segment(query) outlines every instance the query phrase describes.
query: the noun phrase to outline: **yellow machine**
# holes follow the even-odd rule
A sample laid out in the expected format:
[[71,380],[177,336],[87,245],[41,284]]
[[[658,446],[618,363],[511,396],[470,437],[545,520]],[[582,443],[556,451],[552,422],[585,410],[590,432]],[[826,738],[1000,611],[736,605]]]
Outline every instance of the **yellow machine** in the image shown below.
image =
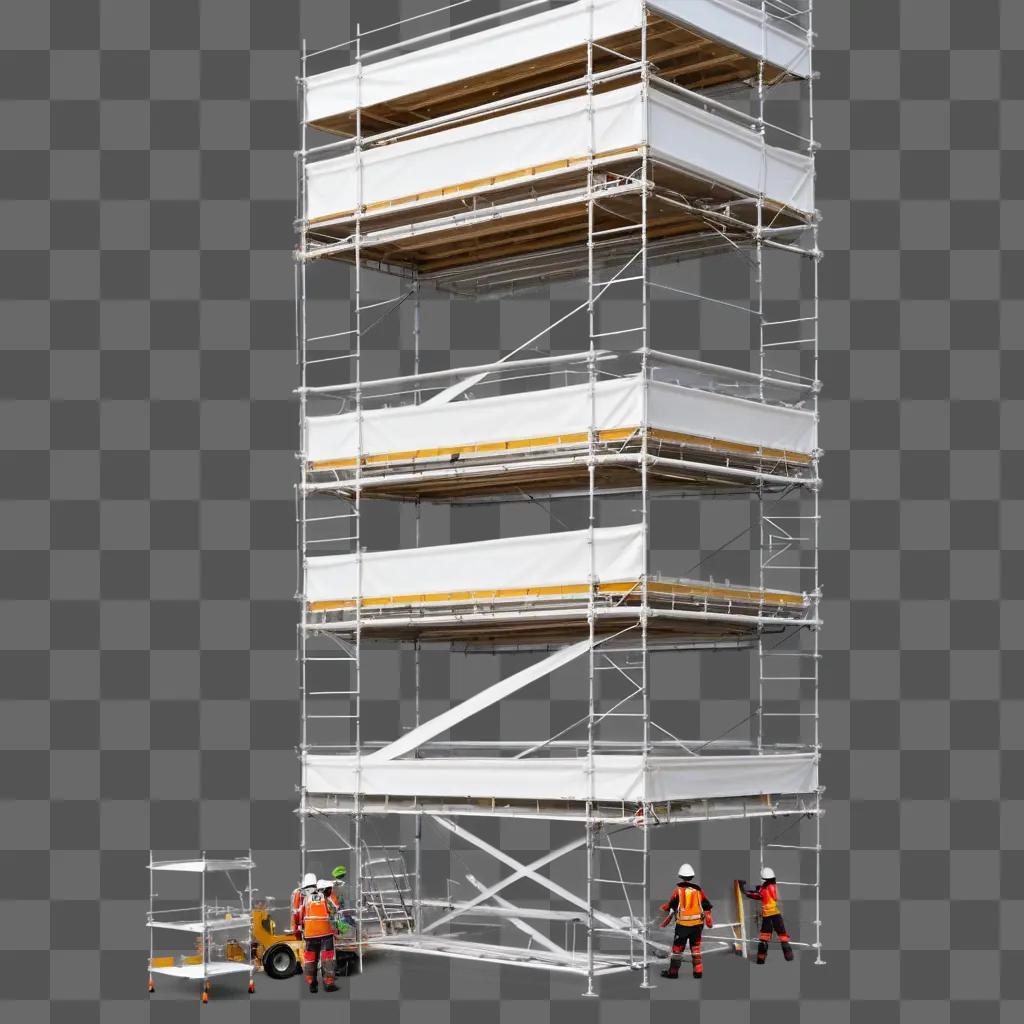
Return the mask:
[[[302,973],[302,957],[303,941],[295,937],[290,929],[279,932],[265,900],[253,904],[251,928],[253,945],[252,957],[263,969],[265,974],[272,979],[283,979]],[[349,965],[356,959],[358,944],[353,940],[336,942],[337,965],[339,974],[347,974]]]

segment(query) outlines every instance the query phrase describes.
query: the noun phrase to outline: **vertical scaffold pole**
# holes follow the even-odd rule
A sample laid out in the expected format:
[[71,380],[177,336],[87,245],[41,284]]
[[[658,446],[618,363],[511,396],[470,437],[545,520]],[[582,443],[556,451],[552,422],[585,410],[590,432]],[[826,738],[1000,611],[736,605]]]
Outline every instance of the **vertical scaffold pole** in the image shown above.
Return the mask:
[[[248,924],[248,949],[253,949],[253,921],[252,917],[253,903],[253,894],[252,875],[253,865],[252,850],[250,846],[248,853],[247,886],[246,893],[247,897],[244,909]],[[249,981],[248,989],[251,994],[254,989],[254,982],[255,962],[254,958],[249,957]]]
[[587,206],[588,387],[590,413],[588,436],[588,543],[589,565],[588,608],[588,696],[587,751],[586,861],[587,939],[587,989],[584,995],[594,997],[595,935],[594,901],[596,897],[595,866],[596,847],[595,836],[597,825],[594,814],[594,800],[596,681],[595,648],[596,621],[595,606],[597,580],[595,543],[596,495],[596,396],[594,242],[594,158],[595,150],[593,97],[594,93],[594,6],[592,0],[589,7],[589,25],[587,35],[586,84],[588,123]]
[[[423,817],[421,812],[415,815],[414,832],[414,869],[413,924],[414,931],[418,934],[422,931],[422,833]],[[413,372],[418,376],[420,368],[421,324],[421,309],[420,286],[417,272],[413,281],[413,343],[414,347]],[[414,728],[421,724],[421,642],[417,638],[414,643]],[[418,497],[415,503],[414,538],[415,546],[419,548],[421,541],[421,503]],[[414,404],[420,404],[420,391],[418,386],[414,392]]]
[[149,930],[149,961],[147,966],[148,972],[148,992],[153,992],[155,987],[152,972],[154,953],[155,929],[152,925],[154,910],[154,873],[153,868],[154,856],[152,848],[149,852],[149,922],[151,926]]
[[[650,890],[650,831],[653,826],[647,819],[650,741],[650,661],[648,628],[649,624],[650,529],[649,520],[649,383],[650,367],[648,353],[650,347],[648,262],[649,122],[648,8],[643,4],[641,27],[641,101],[642,105],[641,224],[641,368],[641,519],[644,548],[644,564],[641,582],[641,731],[641,812],[643,823],[641,831],[641,905],[640,922],[641,988],[651,988],[648,949]],[[631,936],[637,924],[631,923]]]
[[[819,272],[820,255],[818,222],[816,217],[812,226],[812,312],[813,342],[812,355],[813,407],[816,421],[819,421],[819,362],[820,340],[819,336],[820,312]],[[821,811],[821,790],[820,785],[815,795],[814,832],[815,836],[814,933],[815,965],[823,965],[821,931],[822,926],[821,899],[822,856]],[[814,105],[814,56],[813,0],[808,0],[807,21],[807,40],[809,59],[808,94],[808,131],[809,149],[814,165],[813,173],[816,181],[816,149]],[[813,740],[815,753],[820,762],[821,745],[820,722],[820,627],[815,626],[812,631],[814,726]],[[818,488],[814,487],[813,499],[814,619],[820,619],[821,594],[820,585],[820,500]],[[820,478],[815,459],[815,478]]]
[[357,187],[356,206],[354,220],[354,361],[357,446],[355,466],[354,514],[357,569],[355,640],[353,731],[356,765],[353,805],[353,845],[356,877],[355,898],[358,968],[362,972],[364,947],[362,802],[361,659],[363,604],[363,550],[361,524],[362,498],[362,470],[364,454],[361,356],[362,352],[362,280],[361,265],[363,194],[362,124],[362,75],[361,26],[357,21],[355,40],[356,67],[357,71],[354,152]]
[[[296,215],[299,226],[299,251],[295,262],[296,350],[300,379],[299,416],[300,445],[302,453],[307,419],[307,323],[306,294],[307,206],[305,189],[307,140],[306,111],[307,43],[303,38],[300,59],[300,71],[297,87],[297,102],[299,118],[299,152],[296,158]],[[300,878],[307,872],[307,795],[305,785],[305,761],[308,750],[308,704],[306,603],[304,599],[304,582],[307,541],[307,461],[300,453],[299,484],[296,497],[297,529],[296,572],[296,591],[300,607],[299,623],[297,633],[297,653],[300,697],[300,802],[299,815],[300,843]]]
[[205,1002],[207,998],[207,988],[209,981],[208,969],[209,961],[209,917],[207,911],[206,883],[207,877],[207,854],[204,849],[201,853],[201,882],[200,913],[201,923],[200,928],[202,979],[201,999]]
[[[765,0],[760,1],[761,41],[756,80],[757,128],[760,145],[759,152],[760,170],[756,203],[755,254],[755,304],[758,334],[759,397],[763,402],[765,395],[764,383],[766,371],[763,228],[764,229],[764,193],[767,171],[765,116],[765,55],[767,51],[767,10]],[[763,632],[758,630],[758,688],[756,722],[758,755],[762,753],[764,745],[765,655]],[[765,506],[763,485],[757,484],[758,537],[758,578],[762,601],[766,585],[765,572]],[[764,868],[765,831],[764,817],[758,819],[759,869]]]

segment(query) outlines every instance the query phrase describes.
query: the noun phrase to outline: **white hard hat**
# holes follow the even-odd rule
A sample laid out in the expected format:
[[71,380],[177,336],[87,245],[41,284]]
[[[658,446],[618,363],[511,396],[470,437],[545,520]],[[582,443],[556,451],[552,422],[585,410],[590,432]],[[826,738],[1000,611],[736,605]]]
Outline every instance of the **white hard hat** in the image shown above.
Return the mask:
[[317,878],[315,874],[311,872],[307,872],[303,877],[300,888],[311,888],[316,886],[317,882]]
[[331,879],[320,879],[316,882],[316,886],[318,889],[333,888],[335,884],[335,880]]
[[761,875],[762,880],[766,881],[775,879],[775,873],[772,868],[766,866],[762,868]]
[[680,867],[678,873],[679,876],[685,878],[692,878],[695,874],[694,868],[688,863],[683,863]]

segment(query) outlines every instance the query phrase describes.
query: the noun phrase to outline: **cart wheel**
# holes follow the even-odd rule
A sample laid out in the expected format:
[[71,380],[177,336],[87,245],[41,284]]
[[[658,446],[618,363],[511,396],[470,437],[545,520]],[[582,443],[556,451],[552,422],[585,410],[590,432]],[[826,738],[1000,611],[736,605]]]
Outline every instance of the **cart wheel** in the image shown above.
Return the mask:
[[262,962],[265,974],[272,979],[282,980],[303,972],[294,951],[290,945],[282,942],[270,947],[263,956]]
[[152,994],[155,990],[155,986],[152,978],[150,977],[148,981],[148,992]]

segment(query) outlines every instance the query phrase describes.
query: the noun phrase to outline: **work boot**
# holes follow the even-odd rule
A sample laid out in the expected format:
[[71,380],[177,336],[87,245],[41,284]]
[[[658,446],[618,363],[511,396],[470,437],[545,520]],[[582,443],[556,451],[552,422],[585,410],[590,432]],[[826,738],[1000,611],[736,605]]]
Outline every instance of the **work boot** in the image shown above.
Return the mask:
[[672,979],[678,979],[678,970],[668,969],[661,971],[661,977]]
[[310,982],[309,987],[310,993],[314,994],[318,992],[318,982],[314,977],[314,980]]
[[333,978],[328,978],[330,979],[325,979],[325,983],[324,988],[325,992],[335,992],[339,990],[335,983]]

